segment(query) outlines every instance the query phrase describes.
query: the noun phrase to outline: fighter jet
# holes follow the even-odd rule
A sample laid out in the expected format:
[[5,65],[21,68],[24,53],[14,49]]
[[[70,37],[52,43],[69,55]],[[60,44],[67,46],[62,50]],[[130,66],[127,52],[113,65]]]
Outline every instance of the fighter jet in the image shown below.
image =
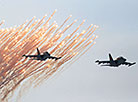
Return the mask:
[[29,57],[34,59],[31,60],[36,60],[45,61],[47,59],[53,59],[57,60],[61,58],[62,57],[54,57],[50,55],[47,51],[45,52],[41,55],[39,49],[37,47],[37,55],[23,55],[23,57],[28,58]]
[[110,53],[109,54],[109,61],[100,61],[98,60],[94,62],[100,64],[106,64],[104,65],[100,65],[102,66],[106,66],[117,67],[121,65],[128,65],[128,67],[133,65],[137,63],[136,62],[132,63],[128,62],[126,62],[126,59],[122,57],[119,57],[116,59],[114,61]]

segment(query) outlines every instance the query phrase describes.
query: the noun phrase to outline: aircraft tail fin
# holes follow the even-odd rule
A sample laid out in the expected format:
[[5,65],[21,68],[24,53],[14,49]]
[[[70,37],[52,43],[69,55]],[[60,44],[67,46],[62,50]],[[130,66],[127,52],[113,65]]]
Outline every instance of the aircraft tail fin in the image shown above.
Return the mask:
[[38,48],[37,49],[37,54],[40,55],[40,52]]
[[109,57],[110,61],[113,61],[113,59],[110,53],[109,52]]

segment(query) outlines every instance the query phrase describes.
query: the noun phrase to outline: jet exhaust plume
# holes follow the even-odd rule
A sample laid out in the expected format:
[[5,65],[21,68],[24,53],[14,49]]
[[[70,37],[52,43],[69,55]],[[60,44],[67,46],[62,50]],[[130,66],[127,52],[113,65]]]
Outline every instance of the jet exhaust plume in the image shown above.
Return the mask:
[[[95,44],[95,40],[97,36],[93,35],[93,34],[96,29],[98,27],[92,24],[87,28],[81,32],[79,34],[78,31],[85,21],[85,20],[77,27],[69,34],[65,34],[65,32],[71,28],[77,21],[78,20],[75,20],[69,24],[67,26],[66,24],[68,20],[73,16],[71,14],[59,27],[56,22],[50,23],[49,23],[54,15],[56,11],[55,10],[49,18],[46,14],[41,20],[36,20],[36,19],[35,15],[31,20],[27,20],[22,24],[18,26],[14,26],[13,28],[1,28],[0,31],[0,85],[0,102],[8,102],[9,100],[12,96],[15,90],[20,86],[19,96],[22,95],[22,91],[25,87],[24,86],[28,83],[29,83],[28,87],[35,87],[40,84],[44,81],[48,79],[54,74],[58,73],[66,67],[64,66],[68,66],[73,63],[89,49]],[[36,54],[36,49],[39,48],[42,53],[46,51],[47,51],[52,55],[57,57],[61,57],[61,59],[57,60],[48,59],[45,61],[40,61],[27,59],[23,57],[21,57],[25,54]],[[0,21],[0,27],[3,25],[4,21]]]

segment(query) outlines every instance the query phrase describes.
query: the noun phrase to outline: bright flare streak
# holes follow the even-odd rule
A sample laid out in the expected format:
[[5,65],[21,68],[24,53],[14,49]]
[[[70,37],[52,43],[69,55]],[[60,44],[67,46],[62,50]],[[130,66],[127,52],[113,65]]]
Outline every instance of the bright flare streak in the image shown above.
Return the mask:
[[[19,93],[21,95],[25,88],[26,90],[25,85],[29,85],[29,87],[35,87],[42,83],[43,81],[48,79],[49,78],[55,73],[59,74],[59,71],[64,69],[66,65],[71,65],[69,64],[73,63],[89,49],[95,44],[94,40],[98,37],[93,35],[94,32],[98,26],[92,24],[86,29],[79,33],[78,31],[85,21],[84,19],[81,24],[77,27],[69,34],[65,34],[67,30],[68,30],[75,24],[77,20],[75,20],[71,23],[70,24],[66,24],[68,20],[73,16],[71,14],[59,27],[54,21],[52,24],[48,24],[54,15],[56,11],[56,9],[49,18],[45,15],[40,19],[36,20],[35,21],[36,17],[34,17],[30,20],[26,20],[22,25],[18,26],[16,26],[4,29],[4,28],[0,29],[0,67],[1,65],[0,72],[0,101],[5,102],[9,99],[15,89],[20,85],[21,87]],[[42,53],[48,50],[52,56],[61,57],[63,57],[57,61],[49,59],[45,61],[39,61],[26,59],[22,57],[22,55],[27,54],[36,54],[36,49],[38,46],[39,48]],[[0,27],[4,22],[2,21],[0,24]],[[21,86],[21,81],[23,84],[23,86]],[[25,83],[30,83],[28,84]]]

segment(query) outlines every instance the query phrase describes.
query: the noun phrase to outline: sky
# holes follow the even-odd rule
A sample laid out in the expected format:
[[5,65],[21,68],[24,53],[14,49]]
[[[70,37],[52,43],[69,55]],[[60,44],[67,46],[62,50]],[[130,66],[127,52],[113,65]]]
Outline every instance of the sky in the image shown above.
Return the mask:
[[137,42],[138,34],[138,12],[137,14],[138,6],[138,0],[77,0],[0,0],[0,20],[5,20],[5,24],[4,27],[8,27],[21,24],[27,19],[29,19],[35,16],[38,18],[40,18],[46,14],[50,15],[56,8],[58,10],[53,19],[57,21],[58,24],[71,14],[73,15],[72,20],[76,19],[81,22],[84,18],[86,20],[84,28],[91,24],[95,24],[99,26],[99,29],[97,29],[96,33],[99,37],[96,40],[96,44],[84,55],[72,65],[63,72],[57,77],[50,80],[44,83],[39,87],[30,91],[23,97],[22,102],[138,102],[138,78],[137,80],[138,75],[138,71],[137,64],[131,67],[123,66],[118,67],[120,68],[100,67],[94,63],[96,59],[104,60],[108,59],[108,54],[111,53],[114,58],[119,56],[123,56],[129,60],[127,61],[134,62],[138,62],[138,40]]

